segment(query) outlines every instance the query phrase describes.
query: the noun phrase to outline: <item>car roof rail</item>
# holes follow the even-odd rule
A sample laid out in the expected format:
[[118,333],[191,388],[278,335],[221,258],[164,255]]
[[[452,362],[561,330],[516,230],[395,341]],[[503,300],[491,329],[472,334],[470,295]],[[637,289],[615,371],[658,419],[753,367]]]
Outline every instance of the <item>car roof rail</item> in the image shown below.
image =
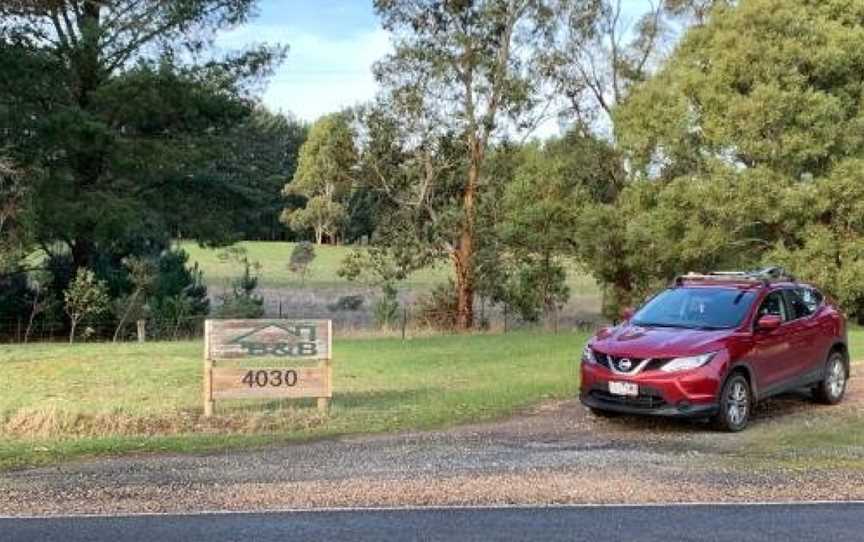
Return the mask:
[[674,283],[677,287],[681,285],[686,281],[694,282],[703,281],[712,281],[719,282],[724,281],[742,283],[759,283],[766,286],[776,282],[796,282],[795,277],[787,272],[782,267],[772,266],[758,270],[750,271],[715,271],[707,273],[700,273],[690,272],[685,275],[680,275],[675,279]]

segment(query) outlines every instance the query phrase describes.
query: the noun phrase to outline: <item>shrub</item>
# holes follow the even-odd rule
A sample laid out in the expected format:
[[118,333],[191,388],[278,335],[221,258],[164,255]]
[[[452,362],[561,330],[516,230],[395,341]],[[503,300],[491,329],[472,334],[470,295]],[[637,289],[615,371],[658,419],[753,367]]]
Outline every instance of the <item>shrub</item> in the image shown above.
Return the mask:
[[258,284],[258,271],[261,265],[257,262],[250,262],[244,251],[237,258],[243,267],[243,272],[233,283],[232,293],[222,297],[222,304],[219,308],[217,313],[220,318],[259,318],[265,315],[265,311],[263,305],[264,299],[254,293]]
[[303,241],[294,245],[290,258],[288,267],[290,271],[300,277],[301,284],[305,282],[305,279],[309,271],[309,266],[316,256],[313,243],[307,241]]
[[421,325],[439,330],[453,330],[457,328],[458,302],[454,281],[450,280],[446,283],[437,285],[430,293],[420,297],[418,301],[418,312],[417,317]]
[[373,313],[376,324],[379,328],[387,329],[395,326],[398,320],[399,312],[399,303],[396,288],[390,284],[385,284],[382,288],[382,295],[375,303],[373,307]]
[[148,334],[156,338],[176,338],[182,335],[193,335],[201,331],[203,319],[210,312],[210,304],[202,272],[196,263],[187,267],[188,254],[181,250],[172,250],[161,254],[158,265],[159,271],[152,288],[152,292],[147,304],[151,318]]
[[97,280],[93,272],[81,267],[64,295],[65,310],[70,320],[70,331],[69,342],[73,344],[78,324],[86,318],[103,313],[107,309],[110,300],[105,282]]
[[349,295],[347,296],[342,296],[334,303],[328,305],[328,309],[333,312],[340,311],[356,311],[361,308],[365,300],[362,295]]

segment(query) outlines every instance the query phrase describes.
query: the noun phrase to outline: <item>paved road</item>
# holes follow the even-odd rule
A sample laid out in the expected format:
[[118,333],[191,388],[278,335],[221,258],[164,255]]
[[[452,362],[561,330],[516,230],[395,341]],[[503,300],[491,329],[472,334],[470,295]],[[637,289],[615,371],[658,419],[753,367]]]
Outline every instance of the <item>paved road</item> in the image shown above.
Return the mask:
[[609,540],[731,542],[807,541],[812,540],[841,542],[862,540],[864,503],[834,503],[826,504],[634,506],[426,509],[384,510],[344,510],[304,512],[51,518],[0,519],[0,539],[4,542],[39,540],[49,541],[148,540],[191,542],[197,540],[212,542],[240,540],[272,541],[297,540],[540,540]]

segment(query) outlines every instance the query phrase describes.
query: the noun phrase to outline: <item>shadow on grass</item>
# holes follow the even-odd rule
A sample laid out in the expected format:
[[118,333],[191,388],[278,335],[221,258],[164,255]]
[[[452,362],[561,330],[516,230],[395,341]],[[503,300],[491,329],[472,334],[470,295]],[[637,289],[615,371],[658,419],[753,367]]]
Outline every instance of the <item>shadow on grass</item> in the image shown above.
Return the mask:
[[[436,387],[422,387],[400,390],[335,391],[330,403],[331,408],[359,410],[372,410],[381,411],[403,409],[407,406],[429,403],[436,398],[445,394],[446,390]],[[218,406],[219,412],[223,414],[264,413],[276,413],[287,410],[294,411],[304,410],[317,408],[317,400],[313,398],[304,398],[300,399],[250,400],[241,401],[237,400],[219,401]]]
[[[815,403],[809,390],[803,389],[785,393],[760,401],[753,412],[750,423],[752,427],[757,427],[765,422],[776,421],[792,421],[800,414],[823,412],[819,404]],[[637,430],[656,431],[670,434],[695,431],[705,431],[714,432],[709,419],[665,418],[647,416],[625,415],[610,416],[609,421],[619,428],[630,430]]]
[[353,391],[338,393],[334,392],[332,405],[343,408],[349,408],[383,410],[402,407],[408,404],[427,403],[436,397],[440,397],[446,390],[436,387],[422,387],[400,390],[379,390]]

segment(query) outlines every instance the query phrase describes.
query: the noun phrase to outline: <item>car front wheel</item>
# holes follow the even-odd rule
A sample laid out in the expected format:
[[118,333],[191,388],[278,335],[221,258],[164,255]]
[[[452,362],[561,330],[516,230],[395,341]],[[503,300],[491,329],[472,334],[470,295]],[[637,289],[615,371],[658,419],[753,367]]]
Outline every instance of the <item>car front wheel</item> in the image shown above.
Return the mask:
[[842,353],[838,351],[834,351],[830,354],[826,364],[825,377],[817,386],[814,391],[814,396],[818,402],[831,405],[839,403],[842,399],[845,393],[848,376],[844,357]]
[[740,374],[733,374],[725,383],[721,392],[719,404],[719,411],[714,420],[718,429],[730,432],[737,432],[743,430],[748,424],[752,407],[752,396],[749,384],[744,376]]

